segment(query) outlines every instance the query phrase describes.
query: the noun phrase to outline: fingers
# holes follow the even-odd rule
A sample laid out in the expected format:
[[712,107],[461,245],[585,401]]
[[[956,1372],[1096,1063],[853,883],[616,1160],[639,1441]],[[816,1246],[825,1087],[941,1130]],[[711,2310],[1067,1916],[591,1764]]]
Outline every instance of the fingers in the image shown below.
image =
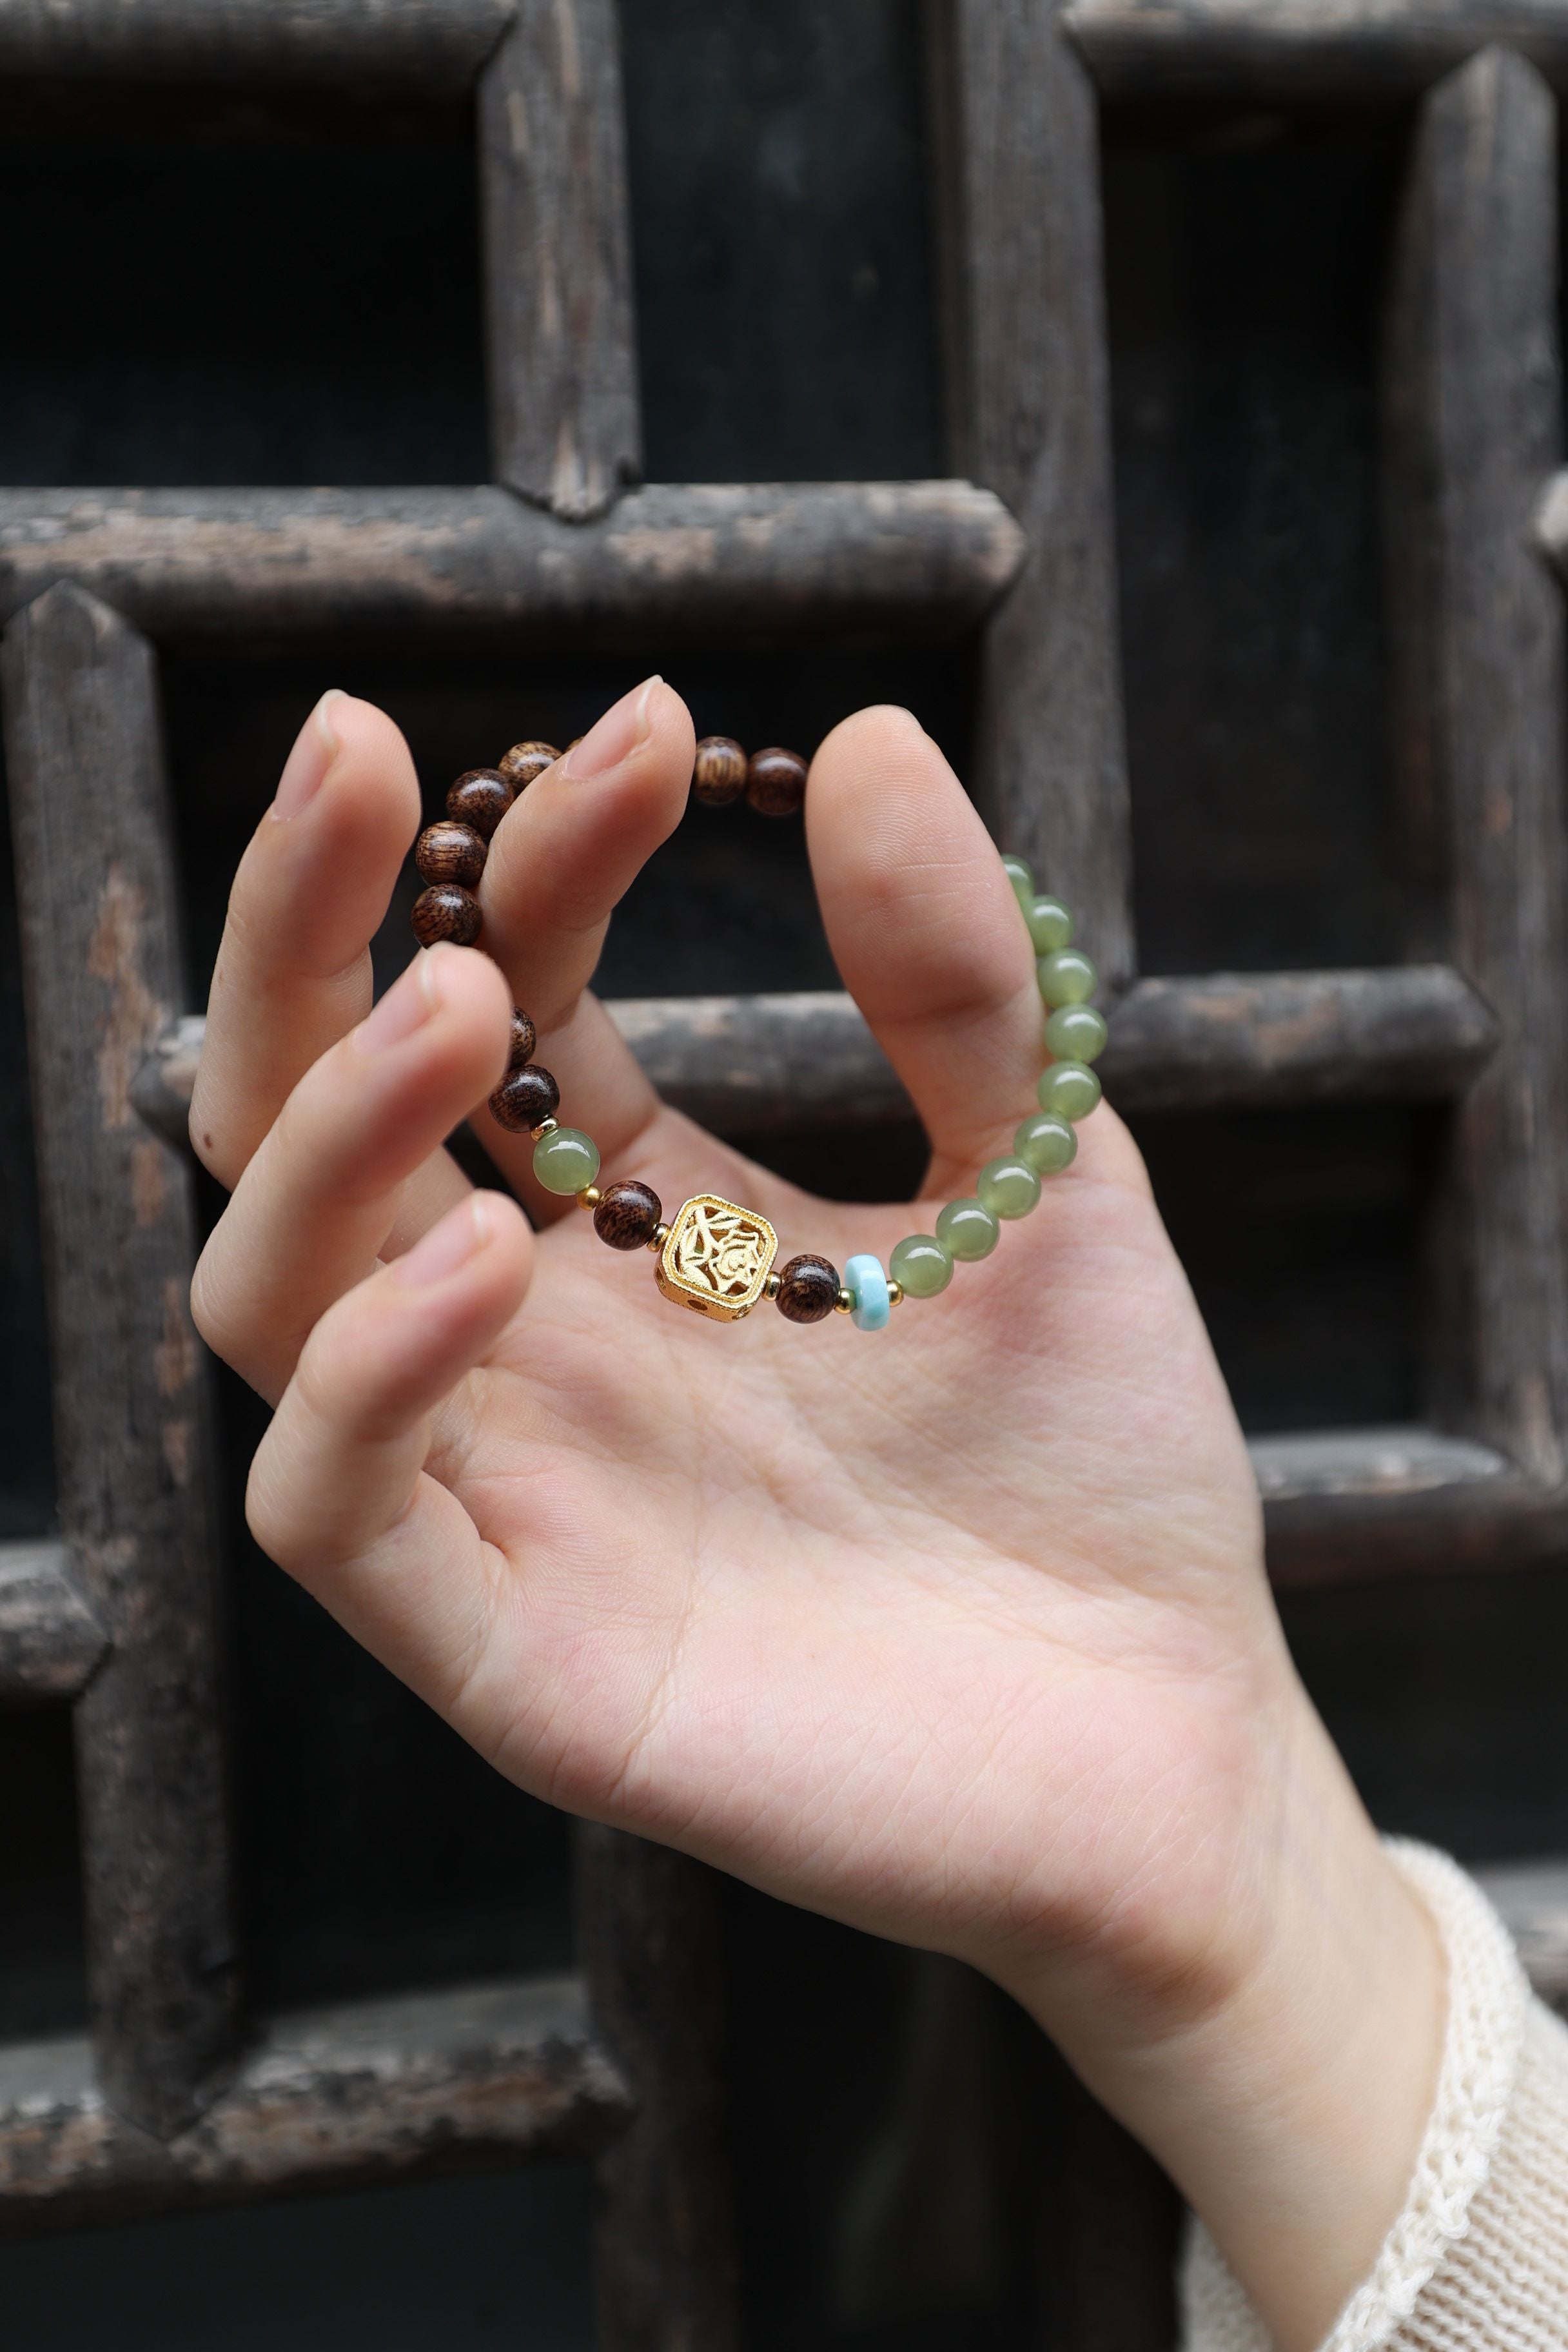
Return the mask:
[[204,1251],[193,1286],[193,1311],[204,1339],[265,1396],[279,1394],[318,1318],[372,1269],[397,1215],[403,1189],[476,1099],[497,1083],[506,1061],[510,1013],[505,982],[489,958],[447,945],[420,955],[364,1022],[330,1049],[298,1084],[241,1177],[232,1200]]
[[[536,1056],[561,1084],[563,1122],[592,1133],[607,1165],[668,1114],[598,1001],[586,993],[614,907],[685,812],[694,756],[692,722],[679,695],[655,677],[615,705],[565,758],[536,779],[508,813],[492,841],[479,891],[485,922],[483,943],[505,971],[516,1002],[533,1017],[541,1036]],[[528,1138],[511,1138],[481,1118],[480,1128],[487,1148],[540,1218],[557,1214],[563,1204],[532,1184]]]
[[212,983],[204,1046],[191,1108],[192,1140],[207,1168],[230,1189],[303,1074],[369,1010],[373,992],[368,943],[383,917],[419,818],[419,795],[412,760],[397,727],[377,709],[333,688],[317,703],[289,753],[276,796],[249,843],[237,874]]
[[813,761],[806,800],[808,845],[830,946],[845,982],[908,1088],[933,1145],[932,1190],[965,1182],[1033,1106],[1033,1088],[1043,1064],[1042,1017],[1032,949],[1015,896],[984,825],[938,748],[907,710],[884,706],[859,712],[832,730]]
[[501,1194],[472,1193],[391,1266],[378,1270],[331,1309],[310,1336],[252,1465],[247,1496],[248,1522],[263,1549],[313,1592],[350,1633],[434,1705],[453,1712],[471,1666],[482,1655],[502,1565],[450,1491],[424,1472],[436,1414],[460,1423],[467,1407],[453,1388],[483,1359],[522,1301],[531,1264],[531,1237],[520,1210]]

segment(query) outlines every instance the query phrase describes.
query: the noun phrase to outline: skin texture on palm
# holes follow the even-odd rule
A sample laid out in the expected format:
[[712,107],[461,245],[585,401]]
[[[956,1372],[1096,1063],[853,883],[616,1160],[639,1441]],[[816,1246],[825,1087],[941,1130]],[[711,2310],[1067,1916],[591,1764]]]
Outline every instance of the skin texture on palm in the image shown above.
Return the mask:
[[[1430,1938],[1387,1866],[1290,1670],[1263,1573],[1258,1502],[1224,1386],[1130,1137],[1105,1107],[1083,1124],[1079,1159],[992,1255],[869,1338],[841,1320],[804,1331],[763,1310],[727,1331],[667,1307],[643,1264],[604,1250],[586,1220],[532,1184],[527,1139],[485,1136],[539,1230],[501,1194],[470,1195],[440,1142],[500,1077],[512,1000],[532,1012],[568,1117],[599,1140],[607,1176],[645,1178],[667,1203],[711,1189],[762,1210],[791,1252],[886,1253],[1009,1142],[1039,1070],[1041,1014],[1029,942],[991,843],[941,755],[906,712],[867,711],[835,731],[813,762],[806,826],[830,946],[932,1137],[924,1204],[856,1208],[810,1199],[660,1106],[587,987],[613,904],[684,808],[692,730],[677,695],[651,679],[508,812],[481,883],[487,957],[447,947],[419,960],[369,1019],[368,942],[418,821],[408,755],[384,717],[342,697],[314,713],[237,877],[191,1121],[199,1150],[235,1194],[197,1272],[199,1328],[279,1409],[251,1473],[251,1522],[267,1549],[501,1770],[551,1801],[657,1836],[850,1924],[963,1956],[1012,1989],[1194,2198],[1287,2347],[1311,2345],[1372,2259],[1413,2157],[1434,2064],[1438,1990]],[[1358,2032],[1374,2037],[1388,2081],[1360,2095],[1354,2147],[1336,2139],[1335,2076],[1359,2073]],[[1316,2016],[1346,1969],[1373,1990],[1326,2064]],[[324,928],[301,919],[345,863],[353,873]]]

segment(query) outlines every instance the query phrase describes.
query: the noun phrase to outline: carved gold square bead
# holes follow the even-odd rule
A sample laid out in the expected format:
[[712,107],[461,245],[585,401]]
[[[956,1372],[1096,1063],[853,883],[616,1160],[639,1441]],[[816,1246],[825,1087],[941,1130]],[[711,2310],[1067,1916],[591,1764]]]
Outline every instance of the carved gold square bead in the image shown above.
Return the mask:
[[683,1203],[671,1225],[656,1265],[656,1279],[664,1297],[712,1318],[731,1322],[744,1317],[763,1295],[777,1249],[777,1235],[768,1221],[758,1213],[716,1195],[698,1195]]

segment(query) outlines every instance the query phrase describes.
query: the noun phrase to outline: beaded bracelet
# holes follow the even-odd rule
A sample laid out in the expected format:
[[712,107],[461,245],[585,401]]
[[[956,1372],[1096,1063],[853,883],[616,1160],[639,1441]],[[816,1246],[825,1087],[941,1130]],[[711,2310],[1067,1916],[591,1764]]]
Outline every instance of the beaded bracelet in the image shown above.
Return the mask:
[[[660,1293],[713,1320],[738,1322],[765,1297],[791,1322],[813,1325],[837,1310],[864,1330],[882,1329],[904,1297],[932,1297],[947,1288],[956,1262],[984,1259],[996,1247],[1002,1223],[1026,1216],[1041,1198],[1041,1178],[1066,1170],[1077,1154],[1075,1127],[1101,1099],[1100,1081],[1091,1066],[1107,1042],[1106,1021],[1089,1001],[1098,982],[1094,965],[1072,942],[1072,917],[1059,898],[1039,893],[1026,861],[1008,855],[1003,860],[1035,949],[1048,1063],[1037,1084],[1039,1109],[1016,1129],[1013,1150],[981,1169],[973,1195],[950,1202],[937,1213],[934,1233],[908,1234],[892,1248],[887,1269],[869,1253],[850,1257],[842,1274],[824,1256],[803,1253],[775,1270],[778,1235],[762,1214],[712,1193],[689,1198],[668,1224],[654,1189],[636,1179],[599,1188],[600,1153],[590,1137],[556,1120],[561,1094],[553,1075],[532,1061],[537,1032],[529,1014],[514,1007],[508,1072],[489,1099],[490,1113],[504,1130],[533,1139],[532,1171],[541,1186],[591,1211],[598,1237],[614,1250],[650,1249]],[[425,887],[413,906],[412,924],[421,945],[477,942],[483,920],[475,891],[485,866],[489,840],[512,801],[562,755],[548,744],[530,740],[512,747],[494,768],[465,772],[447,794],[447,815],[422,831],[414,856]],[[734,739],[710,736],[697,745],[691,792],[710,805],[724,805],[742,793],[764,815],[791,814],[803,804],[808,766],[799,754],[774,746],[749,756]]]

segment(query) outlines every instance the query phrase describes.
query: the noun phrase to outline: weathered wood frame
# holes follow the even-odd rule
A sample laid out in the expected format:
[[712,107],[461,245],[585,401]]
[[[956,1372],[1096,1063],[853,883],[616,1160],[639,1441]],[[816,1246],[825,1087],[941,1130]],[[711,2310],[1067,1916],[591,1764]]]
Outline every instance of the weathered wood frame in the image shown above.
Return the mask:
[[[1562,624],[1539,555],[1568,572],[1568,475],[1557,475],[1552,325],[1555,121],[1546,79],[1568,81],[1568,11],[1552,0],[933,0],[932,37],[953,447],[976,483],[634,488],[640,453],[616,45],[608,0],[408,0],[393,31],[374,0],[142,0],[132,21],[110,0],[25,0],[0,15],[0,71],[331,80],[374,65],[377,79],[479,89],[496,483],[459,493],[0,492],[0,615],[60,1420],[63,1541],[0,1551],[0,1699],[75,1696],[86,1788],[96,2041],[9,2052],[0,2064],[0,2230],[605,2142],[600,2338],[607,2352],[731,2352],[735,2329],[717,2066],[719,1979],[711,1886],[692,1866],[601,1831],[582,1842],[583,1977],[269,2022],[247,2052],[232,1970],[203,1370],[184,1319],[193,1228],[184,1173],[146,1130],[175,1130],[195,1040],[179,1002],[174,880],[156,707],[157,644],[352,627],[626,644],[643,636],[984,635],[977,788],[995,824],[1085,905],[1117,992],[1106,1076],[1129,1108],[1406,1097],[1455,1105],[1442,1214],[1460,1276],[1429,1428],[1271,1440],[1255,1448],[1276,1572],[1300,1580],[1516,1559],[1564,1540],[1564,1266],[1557,1173],[1564,1115],[1561,1035],[1542,1012],[1562,971]],[[1095,84],[1119,96],[1245,106],[1420,101],[1387,343],[1389,543],[1401,740],[1426,761],[1401,795],[1441,836],[1442,962],[1379,972],[1136,980],[1116,626]],[[755,1132],[806,1113],[901,1118],[907,1107],[850,1005],[829,997],[621,1005],[616,1015],[660,1083],[709,1118]],[[1147,2217],[1145,2257],[1122,2241],[1119,2343],[1160,2343],[1163,2229],[1147,2176],[1113,2136],[1094,2159],[1101,2197]],[[1082,2295],[1063,2293],[1073,2341],[1103,2341]],[[110,847],[104,870],[76,871],[79,837]],[[125,1308],[104,1346],[94,1285]]]

